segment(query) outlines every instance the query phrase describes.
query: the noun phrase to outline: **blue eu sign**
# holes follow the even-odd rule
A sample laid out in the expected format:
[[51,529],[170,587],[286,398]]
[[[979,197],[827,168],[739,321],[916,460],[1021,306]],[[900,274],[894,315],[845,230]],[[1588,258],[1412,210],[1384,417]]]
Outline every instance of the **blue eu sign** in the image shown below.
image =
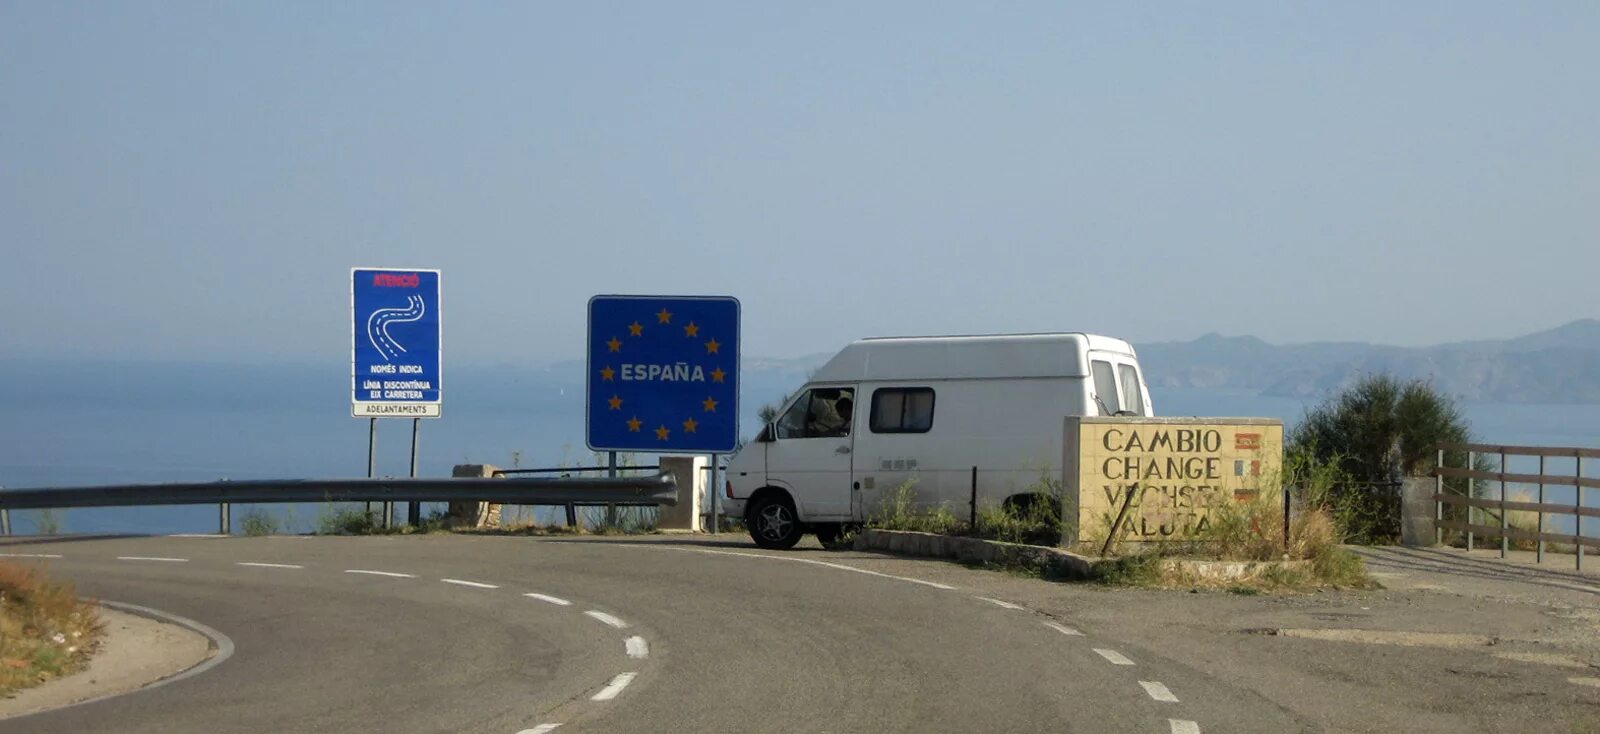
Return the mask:
[[354,268],[351,275],[352,319],[352,415],[366,418],[389,417],[412,418],[440,416],[441,401],[441,357],[440,274],[439,270]]
[[596,296],[589,301],[587,369],[587,445],[594,451],[721,453],[735,449],[738,435],[739,302],[731,297]]

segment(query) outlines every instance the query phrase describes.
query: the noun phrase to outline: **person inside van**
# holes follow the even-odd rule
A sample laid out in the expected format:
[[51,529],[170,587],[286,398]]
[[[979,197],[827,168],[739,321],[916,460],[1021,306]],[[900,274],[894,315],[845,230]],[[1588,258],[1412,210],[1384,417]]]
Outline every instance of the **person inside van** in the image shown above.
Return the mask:
[[849,435],[853,408],[852,391],[848,389],[819,389],[814,391],[812,396],[806,438],[827,438],[844,437]]

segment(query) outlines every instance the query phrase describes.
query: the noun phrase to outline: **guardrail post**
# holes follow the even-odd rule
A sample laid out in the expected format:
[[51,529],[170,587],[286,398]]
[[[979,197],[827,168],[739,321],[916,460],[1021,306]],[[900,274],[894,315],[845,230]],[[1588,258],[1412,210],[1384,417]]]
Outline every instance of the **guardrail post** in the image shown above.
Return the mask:
[[[1466,522],[1468,526],[1466,537],[1466,551],[1471,552],[1474,548],[1474,532],[1470,529],[1474,522],[1474,506],[1468,503]],[[1466,496],[1469,500],[1474,498],[1475,479],[1469,476],[1467,480]],[[1468,450],[1467,455],[1466,469],[1471,470],[1475,467],[1475,452]]]
[[224,535],[231,535],[231,526],[230,505],[222,502],[219,506],[219,519],[220,523],[219,534]]
[[0,509],[0,534],[7,536],[11,536],[11,526],[9,510],[4,509]]
[[[1546,471],[1546,458],[1542,454],[1539,458],[1539,471],[1540,481],[1537,488],[1538,496],[1537,501],[1542,506],[1545,502],[1545,489],[1544,478]],[[1542,563],[1544,559],[1545,541],[1540,537],[1536,544],[1536,563]],[[1537,514],[1537,532],[1542,537],[1544,530],[1544,515],[1542,508]]]
[[[1445,453],[1444,449],[1439,449],[1436,462],[1435,483],[1435,496],[1443,497],[1444,491],[1444,479],[1442,474],[1437,470],[1445,468]],[[1443,529],[1440,524],[1444,518],[1444,502],[1440,499],[1435,499],[1435,545],[1442,545],[1442,533]]]
[[1500,482],[1499,505],[1500,517],[1500,555],[1502,559],[1506,558],[1509,550],[1509,539],[1506,533],[1508,526],[1508,518],[1505,505],[1507,492],[1507,482],[1504,476],[1508,471],[1505,451],[1503,449],[1500,454],[1500,469],[1502,476]]

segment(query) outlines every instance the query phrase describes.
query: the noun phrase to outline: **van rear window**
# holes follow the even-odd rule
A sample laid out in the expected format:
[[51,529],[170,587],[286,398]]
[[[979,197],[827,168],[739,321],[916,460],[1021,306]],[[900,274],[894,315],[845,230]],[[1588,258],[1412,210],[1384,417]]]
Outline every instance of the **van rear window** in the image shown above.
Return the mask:
[[1102,415],[1114,415],[1119,412],[1121,408],[1118,398],[1116,378],[1110,361],[1094,360],[1091,366],[1095,392]]
[[933,421],[935,394],[933,389],[924,387],[910,388],[881,388],[874,391],[870,419],[870,430],[875,433],[917,433],[930,431]]

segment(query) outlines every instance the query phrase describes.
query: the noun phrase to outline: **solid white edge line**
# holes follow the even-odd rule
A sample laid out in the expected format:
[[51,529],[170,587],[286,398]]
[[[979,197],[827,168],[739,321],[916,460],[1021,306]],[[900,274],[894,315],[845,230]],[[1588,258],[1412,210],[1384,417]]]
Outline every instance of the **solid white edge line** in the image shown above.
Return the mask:
[[1016,610],[1024,610],[1024,607],[1013,603],[993,598],[979,596],[975,598],[995,605],[1005,609]]
[[64,557],[58,554],[43,554],[21,553],[0,553],[0,557],[21,558],[54,559],[59,559]]
[[127,556],[118,556],[116,560],[131,561],[170,562],[175,563],[189,562],[189,559],[181,558],[159,557]]
[[1068,636],[1083,636],[1082,631],[1053,622],[1045,622],[1044,624],[1048,627]]
[[618,629],[626,628],[628,624],[619,618],[607,613],[595,610],[587,610],[584,614],[603,623]]
[[1201,734],[1200,727],[1196,722],[1189,720],[1168,719],[1169,723],[1171,734]]
[[250,567],[290,569],[303,569],[303,566],[294,564],[268,563],[262,562],[237,562],[236,565]]
[[1135,665],[1133,661],[1115,650],[1099,648],[1093,648],[1093,651],[1098,654],[1112,664],[1128,666]]
[[346,569],[343,573],[370,575],[398,578],[417,578],[414,574],[362,569]]
[[452,584],[476,588],[491,589],[496,589],[500,588],[499,586],[485,583],[449,578],[441,578],[441,582]]
[[625,689],[638,674],[634,672],[628,672],[619,674],[612,679],[608,685],[591,697],[591,701],[607,701],[613,699]]
[[1150,697],[1158,702],[1177,703],[1180,701],[1165,684],[1157,681],[1139,681],[1139,683]]
[[520,731],[516,734],[546,734],[563,725],[559,723],[542,724],[533,728]]
[[629,657],[639,659],[648,657],[648,645],[645,639],[640,636],[633,636],[625,640],[625,650]]
[[548,595],[537,593],[525,593],[524,596],[559,606],[571,606],[572,602],[568,600]]

